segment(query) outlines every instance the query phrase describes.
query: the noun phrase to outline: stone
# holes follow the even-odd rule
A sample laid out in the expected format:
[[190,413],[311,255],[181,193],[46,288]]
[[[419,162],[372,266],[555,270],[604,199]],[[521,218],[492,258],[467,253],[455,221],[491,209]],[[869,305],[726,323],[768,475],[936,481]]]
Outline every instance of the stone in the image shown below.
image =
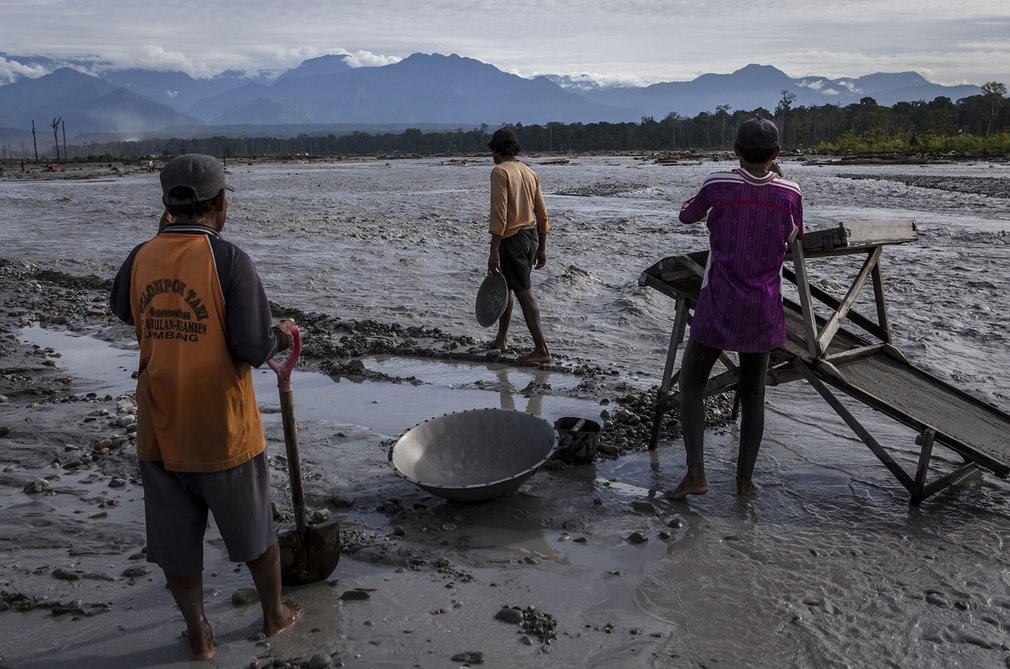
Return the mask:
[[109,481],[108,487],[113,488],[119,488],[127,486],[127,481],[120,477],[114,477]]
[[150,569],[143,565],[130,566],[122,572],[122,576],[129,578],[138,578],[146,576],[150,573]]
[[627,541],[632,544],[636,545],[645,543],[649,540],[643,533],[639,531],[635,531],[627,537]]
[[656,506],[651,502],[647,501],[638,500],[630,502],[632,509],[641,513],[656,513]]
[[49,482],[43,479],[38,479],[40,480],[33,481],[23,487],[23,491],[28,494],[37,494],[49,490],[50,487]]
[[309,669],[326,669],[331,666],[331,661],[328,656],[320,654],[315,654],[309,659],[308,666]]
[[348,590],[341,594],[340,599],[344,601],[364,601],[370,599],[371,595],[370,591],[358,589]]
[[241,588],[232,593],[231,600],[233,606],[248,606],[259,602],[259,595],[257,591],[254,587],[244,587],[246,588]]
[[75,581],[80,580],[80,575],[74,572],[60,568],[53,569],[52,575],[55,579],[70,581]]
[[485,653],[478,651],[470,651],[458,653],[452,657],[452,662],[461,662],[465,664],[483,664],[486,660]]
[[514,624],[517,625],[521,623],[523,618],[521,610],[505,606],[494,615],[496,620],[510,624]]

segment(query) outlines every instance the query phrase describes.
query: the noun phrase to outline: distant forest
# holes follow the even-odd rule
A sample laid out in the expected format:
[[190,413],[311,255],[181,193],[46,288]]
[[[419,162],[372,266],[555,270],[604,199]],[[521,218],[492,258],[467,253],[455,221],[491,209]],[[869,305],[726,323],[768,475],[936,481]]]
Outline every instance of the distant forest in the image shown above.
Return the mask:
[[[1010,102],[1005,84],[991,81],[983,86],[984,93],[955,101],[941,96],[930,102],[901,102],[890,107],[880,106],[870,96],[848,106],[793,107],[795,96],[785,91],[776,109],[731,110],[728,104],[690,118],[672,112],[660,121],[648,116],[637,123],[554,123],[515,126],[524,151],[563,153],[596,152],[712,150],[731,149],[737,124],[756,115],[775,119],[781,129],[785,150],[825,154],[908,153],[915,154],[1010,155]],[[150,139],[69,146],[71,158],[138,158],[197,152],[225,157],[467,154],[484,153],[492,128],[484,124],[478,128],[425,132],[411,127],[400,133],[355,133],[340,135],[301,135],[294,137],[215,137],[192,139]]]

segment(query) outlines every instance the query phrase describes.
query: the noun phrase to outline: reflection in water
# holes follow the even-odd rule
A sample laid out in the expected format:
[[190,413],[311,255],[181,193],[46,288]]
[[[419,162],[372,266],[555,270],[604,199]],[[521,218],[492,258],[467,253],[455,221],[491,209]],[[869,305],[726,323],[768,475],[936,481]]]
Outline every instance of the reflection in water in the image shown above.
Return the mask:
[[[546,370],[536,369],[534,370],[522,370],[524,375],[532,373],[533,378],[520,394],[524,395],[527,399],[525,412],[537,416],[542,416],[542,390],[546,387],[549,375]],[[517,410],[514,396],[516,390],[509,378],[510,371],[516,371],[506,367],[498,367],[494,369],[497,377],[501,408],[507,410]]]

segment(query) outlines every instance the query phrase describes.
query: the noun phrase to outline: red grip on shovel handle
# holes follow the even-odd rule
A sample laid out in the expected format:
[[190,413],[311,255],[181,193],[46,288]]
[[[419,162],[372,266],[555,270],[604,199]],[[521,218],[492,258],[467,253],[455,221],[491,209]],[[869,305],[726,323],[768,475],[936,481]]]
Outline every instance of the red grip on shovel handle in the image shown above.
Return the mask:
[[292,325],[290,330],[293,340],[292,348],[286,360],[282,363],[278,363],[273,359],[268,360],[267,363],[273,371],[277,374],[278,386],[281,392],[291,392],[292,387],[291,382],[291,374],[297,362],[301,349],[300,331],[297,325]]

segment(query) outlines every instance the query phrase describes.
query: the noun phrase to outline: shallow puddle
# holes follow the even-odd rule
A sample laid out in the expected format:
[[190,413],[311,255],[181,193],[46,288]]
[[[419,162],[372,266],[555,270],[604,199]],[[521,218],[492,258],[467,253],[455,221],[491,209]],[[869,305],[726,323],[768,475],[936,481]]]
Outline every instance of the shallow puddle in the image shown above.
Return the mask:
[[[563,416],[598,418],[600,407],[594,402],[563,397],[533,395],[526,397],[521,393],[531,383],[546,383],[558,388],[572,388],[579,382],[576,377],[562,373],[510,368],[500,365],[433,361],[384,356],[363,358],[364,368],[399,377],[415,377],[424,385],[420,390],[412,384],[369,380],[334,379],[322,373],[295,371],[292,376],[296,413],[300,420],[325,421],[331,424],[363,427],[388,437],[397,436],[421,421],[448,413],[477,408],[495,408],[514,409],[540,416],[551,422]],[[137,346],[124,349],[95,338],[34,326],[20,331],[24,339],[41,347],[53,349],[60,357],[54,358],[57,368],[84,381],[98,393],[124,394],[134,392],[136,383],[131,375],[137,366]],[[275,373],[264,367],[254,371],[254,384],[258,401],[265,411],[264,420],[279,407]],[[472,387],[477,381],[494,386],[494,390],[482,390]]]

